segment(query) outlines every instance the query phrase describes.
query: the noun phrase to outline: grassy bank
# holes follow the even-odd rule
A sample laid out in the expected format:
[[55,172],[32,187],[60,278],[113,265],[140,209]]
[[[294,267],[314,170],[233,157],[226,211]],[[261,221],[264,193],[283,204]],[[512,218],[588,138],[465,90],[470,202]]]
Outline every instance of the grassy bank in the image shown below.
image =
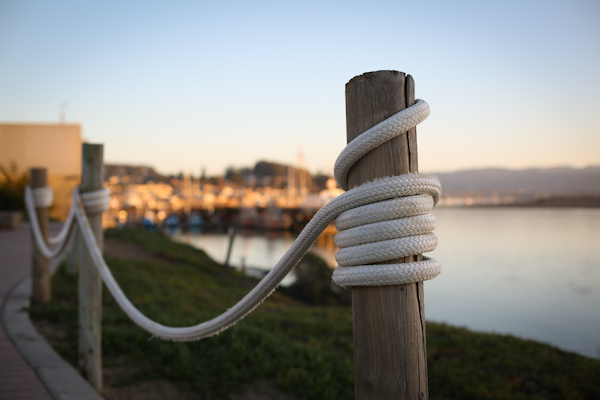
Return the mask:
[[[227,331],[217,336],[196,342],[174,343],[154,339],[127,319],[105,290],[103,301],[103,326],[102,343],[105,368],[119,371],[115,385],[126,386],[139,382],[166,379],[195,394],[200,399],[224,399],[243,390],[244,385],[265,381],[297,399],[352,399],[354,393],[351,310],[344,306],[310,306],[279,290],[249,316]],[[600,399],[600,362],[545,345],[508,336],[473,333],[467,330],[428,322],[427,338],[430,398],[436,399]],[[106,233],[108,240],[125,247],[118,250],[119,256],[106,256],[107,263],[126,294],[148,316],[163,324],[177,326],[195,324],[218,315],[230,307],[256,284],[256,280],[231,271],[223,276],[220,267],[203,252],[171,241],[161,235],[137,230],[113,230]],[[53,277],[53,299],[50,304],[33,308],[29,312],[36,323],[53,328],[52,343],[62,356],[77,365],[77,279],[62,268]]]

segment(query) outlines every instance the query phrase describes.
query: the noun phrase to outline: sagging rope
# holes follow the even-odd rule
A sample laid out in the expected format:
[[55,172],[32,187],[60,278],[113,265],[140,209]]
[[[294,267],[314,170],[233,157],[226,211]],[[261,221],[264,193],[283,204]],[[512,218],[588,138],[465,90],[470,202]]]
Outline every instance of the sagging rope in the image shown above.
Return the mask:
[[[342,286],[371,285],[392,285],[430,279],[440,273],[439,263],[431,259],[413,263],[382,265],[364,265],[367,263],[388,260],[432,250],[438,241],[431,232],[434,225],[433,215],[428,214],[439,199],[441,188],[439,180],[431,175],[409,174],[379,179],[351,189],[329,202],[315,214],[290,248],[275,266],[248,294],[232,307],[213,319],[191,327],[168,327],[151,320],[140,312],[123,293],[108,268],[96,243],[78,189],[73,192],[73,210],[83,237],[92,258],[112,296],[127,315],[138,325],[156,337],[176,341],[196,340],[214,335],[228,328],[247,315],[272,293],[283,279],[307,252],[326,227],[337,218],[336,226],[342,231],[335,237],[341,248],[335,258],[340,265],[335,271],[332,278],[335,283]],[[368,151],[414,127],[429,115],[429,108],[426,102],[419,99],[415,105],[398,113],[364,133],[346,147],[336,162],[335,175],[339,185],[347,190],[347,176],[353,164]],[[367,240],[360,237],[369,236]]]
[[[37,247],[43,256],[49,259],[55,259],[63,255],[69,247],[76,230],[76,225],[73,223],[75,215],[73,206],[69,211],[67,219],[60,232],[55,236],[44,240],[36,213],[35,208],[49,207],[53,201],[53,195],[51,187],[45,187],[33,189],[27,185],[25,192],[25,203],[31,223],[31,227]],[[47,245],[55,245],[54,249],[50,249]]]

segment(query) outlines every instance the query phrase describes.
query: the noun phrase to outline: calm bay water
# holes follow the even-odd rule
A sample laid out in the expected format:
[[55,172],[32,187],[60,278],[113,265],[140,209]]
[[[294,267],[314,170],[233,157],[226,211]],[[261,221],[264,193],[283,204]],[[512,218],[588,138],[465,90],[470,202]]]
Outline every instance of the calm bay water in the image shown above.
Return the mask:
[[[600,209],[470,208],[440,208],[435,211],[439,244],[437,249],[429,255],[442,262],[442,274],[434,280],[425,282],[426,319],[467,327],[471,330],[511,334],[552,344],[561,348],[600,359]],[[239,266],[243,257],[247,266],[270,269],[293,243],[293,237],[279,235],[270,237],[237,235],[235,241],[230,263]],[[227,251],[227,236],[214,234],[194,235],[174,235],[175,240],[186,242],[203,249],[217,261],[223,262]],[[335,249],[316,247],[316,251],[332,263]]]

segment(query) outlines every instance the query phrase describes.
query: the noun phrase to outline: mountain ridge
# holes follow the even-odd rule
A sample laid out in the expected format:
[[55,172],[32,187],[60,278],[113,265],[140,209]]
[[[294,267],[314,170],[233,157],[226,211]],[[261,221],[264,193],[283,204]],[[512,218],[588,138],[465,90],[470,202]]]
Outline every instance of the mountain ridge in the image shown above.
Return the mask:
[[579,196],[584,195],[600,195],[600,166],[592,165],[581,168],[562,166],[543,168],[512,169],[493,167],[487,168],[459,170],[452,172],[443,172],[433,173],[440,179],[445,193],[450,194],[483,193],[514,194],[547,194],[551,195],[566,194]]

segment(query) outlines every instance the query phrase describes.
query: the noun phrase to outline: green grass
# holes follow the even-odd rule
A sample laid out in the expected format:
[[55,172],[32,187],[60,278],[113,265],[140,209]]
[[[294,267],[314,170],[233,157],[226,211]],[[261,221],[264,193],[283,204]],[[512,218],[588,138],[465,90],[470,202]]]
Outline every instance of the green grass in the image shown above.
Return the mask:
[[[103,323],[102,342],[105,367],[124,367],[127,372],[121,376],[119,384],[126,385],[132,382],[165,378],[195,392],[203,399],[225,399],[244,384],[266,379],[273,380],[282,391],[292,393],[297,399],[350,399],[354,397],[351,309],[341,306],[309,306],[277,291],[250,315],[230,329],[214,337],[195,342],[175,343],[155,339],[128,320],[105,290],[103,297]],[[427,339],[430,399],[600,399],[600,362],[538,343],[508,336],[474,333],[467,330],[434,323],[427,323]],[[204,253],[189,246],[175,243],[160,235],[139,230],[110,230],[105,235],[124,241],[136,243],[155,256],[149,261],[130,261],[107,257],[107,262],[124,291],[143,313],[163,324],[181,326],[198,323],[220,314],[242,297],[257,282],[233,271],[226,276],[221,276],[221,268]],[[50,304],[32,308],[30,314],[34,320],[51,322],[67,333],[53,343],[59,353],[76,366],[77,358],[77,292],[76,278],[61,268],[53,277],[53,299]]]

